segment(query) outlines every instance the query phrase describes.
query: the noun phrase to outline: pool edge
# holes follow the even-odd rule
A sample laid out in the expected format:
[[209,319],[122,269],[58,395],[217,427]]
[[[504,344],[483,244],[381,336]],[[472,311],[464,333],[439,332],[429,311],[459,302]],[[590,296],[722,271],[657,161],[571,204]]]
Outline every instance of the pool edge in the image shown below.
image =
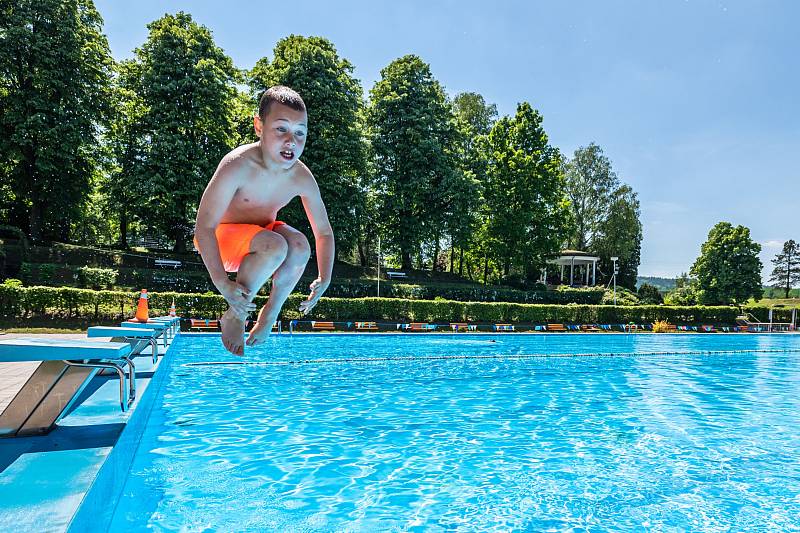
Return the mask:
[[[106,457],[66,528],[67,533],[106,531],[110,528],[116,508],[122,494],[127,476],[133,461],[134,453],[138,447],[147,421],[153,408],[156,398],[172,367],[172,360],[167,349],[152,378],[111,451]],[[180,333],[168,348],[172,348],[181,336]]]

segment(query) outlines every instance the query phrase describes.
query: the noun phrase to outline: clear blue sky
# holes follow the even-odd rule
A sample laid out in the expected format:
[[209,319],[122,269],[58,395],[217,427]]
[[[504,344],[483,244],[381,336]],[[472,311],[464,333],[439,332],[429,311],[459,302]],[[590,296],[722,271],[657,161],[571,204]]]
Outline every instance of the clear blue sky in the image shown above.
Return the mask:
[[462,91],[476,91],[498,106],[500,114],[512,114],[518,102],[527,101],[542,112],[551,142],[569,156],[578,147],[594,141],[602,147],[622,180],[632,185],[641,198],[644,236],[640,274],[672,276],[689,269],[711,227],[721,219],[750,227],[754,239],[762,244],[765,268],[785,239],[800,240],[798,156],[800,152],[800,3],[793,0],[706,1],[692,0],[591,0],[562,2],[401,1],[278,2],[181,0],[121,2],[116,0],[96,0],[115,58],[125,58],[147,38],[146,24],[167,12],[186,11],[213,31],[216,40],[240,68],[250,68],[261,56],[270,56],[277,40],[290,34],[326,36],[353,65],[366,93],[380,76],[380,70],[397,57],[414,52],[427,62],[451,96]]

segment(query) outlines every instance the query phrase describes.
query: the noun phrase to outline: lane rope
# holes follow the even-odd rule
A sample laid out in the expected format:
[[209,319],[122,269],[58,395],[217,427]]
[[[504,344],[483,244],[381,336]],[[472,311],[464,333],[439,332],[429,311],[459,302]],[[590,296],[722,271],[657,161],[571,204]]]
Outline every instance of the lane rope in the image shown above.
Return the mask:
[[776,354],[789,353],[800,353],[800,348],[788,349],[721,350],[661,351],[631,353],[627,352],[619,353],[614,352],[534,354],[482,354],[403,356],[326,358],[322,359],[305,359],[282,361],[217,361],[185,363],[181,366],[238,366],[242,365],[253,366],[287,366],[333,364],[371,363],[386,362],[474,360],[514,360],[548,358],[593,357],[638,357],[674,355],[692,355],[696,356],[717,355],[732,355],[762,353]]

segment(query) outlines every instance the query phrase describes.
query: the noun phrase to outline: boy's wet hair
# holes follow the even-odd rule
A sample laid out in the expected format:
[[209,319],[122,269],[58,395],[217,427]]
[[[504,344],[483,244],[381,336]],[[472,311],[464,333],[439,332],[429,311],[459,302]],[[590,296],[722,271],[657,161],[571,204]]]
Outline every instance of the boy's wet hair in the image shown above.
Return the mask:
[[258,113],[259,118],[263,121],[268,114],[271,104],[275,102],[285,105],[297,111],[306,111],[305,103],[297,92],[290,88],[285,86],[273,86],[264,91],[260,98]]

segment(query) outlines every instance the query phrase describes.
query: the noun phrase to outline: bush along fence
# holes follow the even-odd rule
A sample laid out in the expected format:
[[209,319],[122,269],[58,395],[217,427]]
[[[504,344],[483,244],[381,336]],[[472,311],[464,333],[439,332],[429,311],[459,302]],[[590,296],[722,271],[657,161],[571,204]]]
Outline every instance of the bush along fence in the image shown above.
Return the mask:
[[[393,298],[322,298],[308,319],[341,321],[362,320],[438,322],[511,323],[550,323],[621,324],[634,323],[641,324],[664,320],[674,324],[734,324],[739,313],[737,308],[724,306],[697,306],[677,307],[652,305],[648,306],[570,305],[470,302],[440,300],[416,300]],[[4,283],[0,288],[0,315],[23,320],[27,317],[42,316],[99,320],[113,320],[133,316],[139,292],[99,291],[84,289],[44,287],[24,287]],[[149,306],[153,315],[165,315],[174,299],[179,314],[185,318],[219,318],[228,306],[221,296],[212,293],[198,294],[158,292],[150,295]],[[281,318],[287,320],[302,318],[297,308],[306,296],[301,294],[292,294],[284,306]],[[254,301],[259,306],[265,303],[266,297],[260,296]]]
[[[603,288],[579,289],[567,288],[556,290],[535,290],[527,291],[514,289],[479,286],[437,285],[439,284],[421,285],[387,282],[382,281],[380,290],[382,298],[398,298],[414,300],[433,300],[438,298],[448,300],[478,302],[533,303],[542,304],[600,304],[605,292]],[[333,282],[326,292],[327,297],[350,298],[376,297],[377,284],[373,281]]]
[[[131,288],[144,287],[154,291],[202,292],[214,289],[206,272],[161,269],[97,268],[48,263],[22,263],[18,276],[26,285],[73,286],[77,284],[83,288],[110,289],[112,285]],[[392,298],[431,300],[438,298],[447,300],[468,301],[555,304],[601,304],[605,293],[602,288],[582,289],[565,288],[557,290],[535,290],[527,291],[505,288],[456,285],[421,285],[381,281],[381,297]],[[332,283],[325,294],[329,297],[348,298],[375,297],[377,292],[377,282],[364,280],[346,280]],[[314,278],[300,280],[299,286],[307,286]]]

